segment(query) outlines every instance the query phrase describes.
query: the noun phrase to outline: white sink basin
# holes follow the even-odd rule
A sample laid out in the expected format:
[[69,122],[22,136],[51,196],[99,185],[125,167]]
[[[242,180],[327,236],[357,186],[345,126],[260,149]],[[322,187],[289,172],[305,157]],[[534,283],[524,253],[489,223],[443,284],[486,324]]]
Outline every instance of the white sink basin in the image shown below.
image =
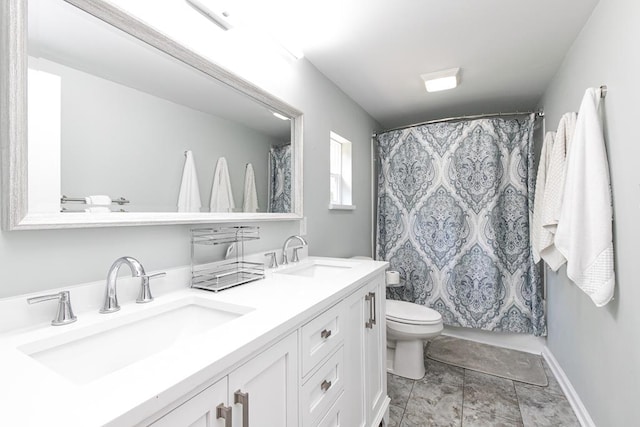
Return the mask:
[[294,265],[277,272],[277,273],[291,275],[314,278],[326,278],[331,277],[349,270],[355,266],[356,262],[325,260],[313,260],[309,262],[303,262],[297,265]]
[[183,340],[203,333],[252,311],[252,308],[217,302],[198,297],[189,297],[155,307],[144,312],[128,316],[122,316],[99,324],[20,346],[19,350],[56,372],[77,384],[86,384],[168,348]]

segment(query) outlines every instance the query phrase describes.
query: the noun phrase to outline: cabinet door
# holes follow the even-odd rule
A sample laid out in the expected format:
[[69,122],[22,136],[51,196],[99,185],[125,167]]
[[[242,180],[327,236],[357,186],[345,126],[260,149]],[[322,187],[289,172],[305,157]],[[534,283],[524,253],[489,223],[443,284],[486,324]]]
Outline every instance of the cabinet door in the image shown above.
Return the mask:
[[367,425],[371,426],[379,421],[382,409],[386,399],[386,334],[385,305],[384,280],[378,276],[373,282],[366,286],[366,293],[364,303],[365,324],[364,341],[365,389]]
[[151,424],[154,427],[226,427],[224,419],[216,417],[216,409],[219,404],[226,406],[227,400],[227,378],[225,377],[170,412],[155,422]]
[[344,394],[342,398],[345,402],[342,418],[342,425],[352,427],[363,427],[366,421],[364,383],[365,374],[364,353],[365,345],[364,341],[365,331],[365,295],[367,291],[366,287],[360,289],[345,300],[345,318],[344,327],[345,331],[344,344]]
[[294,332],[235,370],[229,376],[229,401],[233,408],[233,427],[296,427],[298,423],[298,390],[297,349],[297,332]]

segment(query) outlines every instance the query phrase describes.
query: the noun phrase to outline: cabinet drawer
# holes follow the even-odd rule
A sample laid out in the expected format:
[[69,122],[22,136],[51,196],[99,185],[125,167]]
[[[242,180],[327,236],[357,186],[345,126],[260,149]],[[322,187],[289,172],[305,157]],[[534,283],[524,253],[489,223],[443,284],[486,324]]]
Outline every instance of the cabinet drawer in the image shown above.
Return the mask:
[[316,317],[301,328],[302,354],[302,373],[303,377],[324,358],[335,350],[343,342],[344,329],[344,321],[343,304],[338,304]]
[[325,416],[315,427],[350,427],[345,424],[344,416],[343,412],[346,404],[346,400],[343,392],[337,400],[329,410]]
[[301,392],[301,406],[303,426],[313,426],[326,415],[327,411],[332,405],[344,389],[343,370],[343,349],[341,346],[337,352],[330,357],[309,379],[303,386]]

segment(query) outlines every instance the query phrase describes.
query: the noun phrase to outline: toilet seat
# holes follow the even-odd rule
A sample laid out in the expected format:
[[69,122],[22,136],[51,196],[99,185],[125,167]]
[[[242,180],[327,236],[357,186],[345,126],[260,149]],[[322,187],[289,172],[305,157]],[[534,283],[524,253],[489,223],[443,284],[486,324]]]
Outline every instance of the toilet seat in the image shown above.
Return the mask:
[[439,312],[430,308],[417,304],[404,301],[392,300],[386,300],[386,318],[391,321],[399,323],[417,325],[432,325],[442,323],[442,318]]

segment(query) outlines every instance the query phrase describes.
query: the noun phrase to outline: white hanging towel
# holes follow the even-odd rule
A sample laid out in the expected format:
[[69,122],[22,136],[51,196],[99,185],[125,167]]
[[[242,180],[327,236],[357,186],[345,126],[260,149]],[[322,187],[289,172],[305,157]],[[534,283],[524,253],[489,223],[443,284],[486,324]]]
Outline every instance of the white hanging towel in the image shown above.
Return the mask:
[[561,208],[564,197],[564,182],[566,171],[566,158],[570,151],[576,124],[577,113],[572,112],[563,114],[560,120],[554,140],[546,179],[544,200],[542,212],[542,226],[549,232],[540,235],[540,256],[553,271],[557,271],[566,262],[566,258],[557,248],[554,243],[554,238],[559,220]]
[[577,286],[590,296],[596,306],[601,307],[608,303],[613,297],[615,280],[614,265],[614,252],[612,240],[612,212],[609,170],[602,128],[598,114],[598,107],[600,100],[600,90],[588,88],[580,106],[574,139],[568,156],[565,183],[565,193],[554,243],[567,260],[567,275]]
[[532,253],[536,264],[541,260],[540,251],[543,247],[540,243],[547,242],[553,242],[553,236],[550,231],[544,228],[542,224],[542,214],[545,202],[545,188],[547,176],[547,172],[550,162],[555,132],[547,132],[544,139],[539,162],[536,180],[533,215],[532,219],[530,236]]
[[259,209],[258,203],[254,172],[252,164],[248,163],[245,168],[244,187],[243,212],[255,212]]
[[92,196],[85,197],[85,202],[87,205],[102,206],[108,206],[112,203],[112,199],[109,196],[105,195],[90,195]]
[[230,181],[227,163],[225,157],[220,157],[217,162],[214,174],[210,204],[210,212],[232,212],[235,207]]
[[182,177],[177,206],[178,206],[178,212],[200,212],[201,202],[199,186],[194,159],[192,152],[189,150],[185,152],[185,160]]

